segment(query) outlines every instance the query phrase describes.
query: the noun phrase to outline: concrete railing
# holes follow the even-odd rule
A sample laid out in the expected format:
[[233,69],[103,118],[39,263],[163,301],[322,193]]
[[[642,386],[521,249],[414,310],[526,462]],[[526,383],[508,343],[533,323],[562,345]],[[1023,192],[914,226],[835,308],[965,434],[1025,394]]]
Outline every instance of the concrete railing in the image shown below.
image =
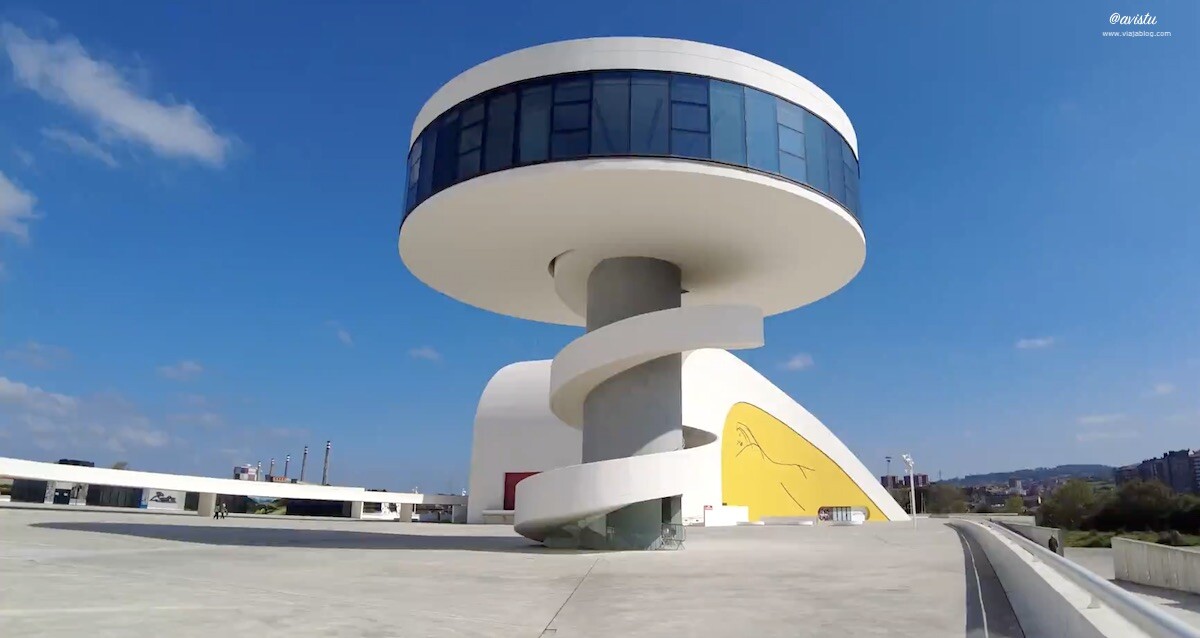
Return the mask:
[[1064,557],[1064,538],[1063,531],[1059,528],[1045,527],[1002,520],[992,520],[996,523]]
[[1159,638],[1200,637],[1199,632],[1153,605],[1075,563],[996,523],[978,523],[963,521],[954,525],[978,539],[992,565],[1027,636],[1058,636],[1071,638],[1089,636],[1121,637],[1143,635]]
[[1192,548],[1180,548],[1113,536],[1112,541],[1113,558],[1115,577],[1120,580],[1146,585],[1200,594],[1200,550]]

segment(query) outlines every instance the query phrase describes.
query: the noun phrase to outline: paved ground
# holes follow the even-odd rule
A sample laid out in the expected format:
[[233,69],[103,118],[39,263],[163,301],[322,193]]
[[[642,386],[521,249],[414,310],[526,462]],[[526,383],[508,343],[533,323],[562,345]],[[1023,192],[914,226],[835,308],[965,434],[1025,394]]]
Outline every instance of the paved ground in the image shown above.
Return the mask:
[[1137,594],[1147,601],[1159,606],[1194,627],[1200,629],[1200,595],[1140,585],[1135,583],[1114,580],[1115,574],[1111,548],[1079,548],[1069,547],[1065,549],[1066,557],[1098,575],[1109,580],[1129,591]]
[[210,636],[214,635],[361,636],[750,636],[962,636],[972,632],[967,584],[975,574],[957,534],[937,520],[922,520],[916,531],[908,524],[881,524],[858,527],[775,527],[689,528],[686,549],[678,552],[592,553],[553,551],[535,547],[503,527],[234,516],[223,521],[182,516],[0,507],[0,636]]

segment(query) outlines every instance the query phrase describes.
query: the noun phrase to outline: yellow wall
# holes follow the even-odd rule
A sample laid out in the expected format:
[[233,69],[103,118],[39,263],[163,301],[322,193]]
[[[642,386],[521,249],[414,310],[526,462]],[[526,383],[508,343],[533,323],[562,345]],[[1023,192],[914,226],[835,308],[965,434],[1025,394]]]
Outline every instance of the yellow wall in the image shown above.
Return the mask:
[[790,427],[756,406],[739,402],[731,408],[724,425],[722,441],[722,501],[727,505],[749,506],[749,519],[755,521],[764,516],[816,516],[820,507],[860,506],[866,509],[869,521],[885,521],[886,517],[849,476],[828,456]]

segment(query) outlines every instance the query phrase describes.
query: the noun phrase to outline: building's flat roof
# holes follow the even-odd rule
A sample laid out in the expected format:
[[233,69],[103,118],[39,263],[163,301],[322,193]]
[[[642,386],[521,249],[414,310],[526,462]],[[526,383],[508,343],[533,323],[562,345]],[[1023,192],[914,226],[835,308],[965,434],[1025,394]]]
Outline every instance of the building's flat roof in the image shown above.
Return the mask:
[[414,493],[369,491],[361,487],[328,486],[296,483],[279,483],[230,479],[67,465],[0,457],[0,476],[41,480],[179,491],[260,497],[382,503],[399,503],[453,505],[466,504],[466,497],[455,495],[431,495]]

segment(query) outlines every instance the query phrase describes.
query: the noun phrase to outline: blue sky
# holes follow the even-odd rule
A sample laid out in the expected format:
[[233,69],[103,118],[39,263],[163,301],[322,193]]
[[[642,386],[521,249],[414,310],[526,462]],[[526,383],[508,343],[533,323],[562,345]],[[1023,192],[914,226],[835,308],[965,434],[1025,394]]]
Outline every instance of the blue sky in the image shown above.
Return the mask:
[[[821,418],[878,474],[886,454],[910,453],[934,476],[1076,462],[1128,463],[1170,448],[1200,447],[1200,119],[1200,14],[1194,3],[764,3],[698,2],[606,2],[602,8],[557,2],[249,3],[185,4],[61,2],[44,9],[17,3],[0,12],[0,455],[54,460],[64,456],[166,471],[224,475],[233,463],[262,461],[313,446],[310,474],[318,472],[323,442],[334,439],[332,478],[337,483],[441,491],[465,487],[474,407],[487,378],[507,362],[550,357],[578,332],[497,316],[447,300],[408,275],[396,252],[408,134],[419,107],[443,82],[476,63],[520,47],[577,36],[650,35],[695,39],[745,50],[792,68],[828,91],[847,110],[859,135],[868,262],[858,279],[832,297],[767,322],[767,347],[742,355]],[[1154,14],[1166,38],[1104,38],[1114,12]]]

